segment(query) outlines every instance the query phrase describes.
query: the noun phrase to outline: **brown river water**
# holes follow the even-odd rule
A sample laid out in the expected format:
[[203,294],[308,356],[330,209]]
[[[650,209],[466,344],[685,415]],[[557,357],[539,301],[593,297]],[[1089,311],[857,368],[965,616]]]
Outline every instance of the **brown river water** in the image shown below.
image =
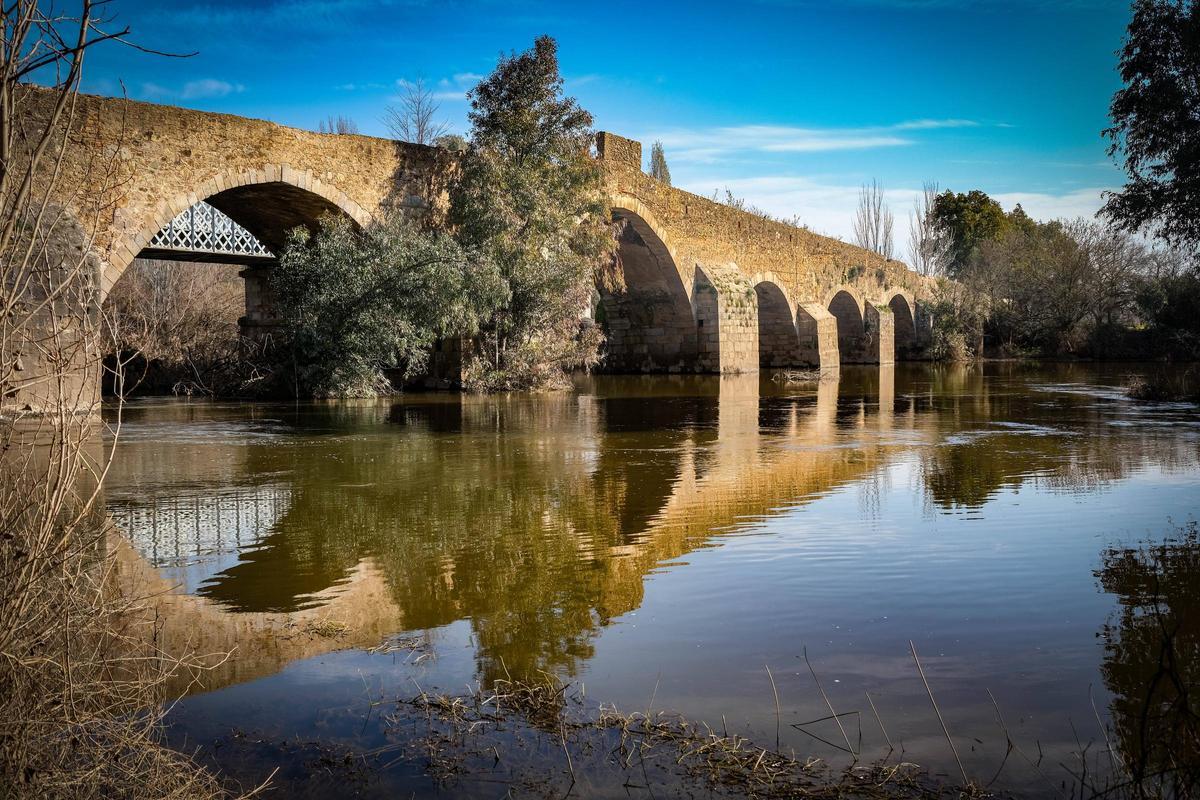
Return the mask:
[[[781,747],[839,762],[841,736],[829,713],[802,656],[806,653],[833,705],[865,760],[885,755],[888,747],[865,698],[868,692],[902,757],[952,778],[958,771],[911,655],[913,643],[968,773],[1023,794],[1052,796],[1081,745],[1119,747],[1151,645],[1135,643],[1137,581],[1120,549],[1176,537],[1200,511],[1200,410],[1189,404],[1134,404],[1119,388],[1134,366],[996,364],[845,369],[837,380],[791,385],[760,377],[581,377],[575,392],[494,397],[418,394],[375,401],[279,404],[151,399],[128,403],[104,500],[132,547],[127,559],[154,580],[177,587],[176,624],[204,648],[237,650],[171,711],[171,737],[246,782],[266,776],[276,761],[294,761],[279,779],[316,796],[506,796],[503,783],[435,782],[410,760],[374,762],[368,776],[322,784],[303,781],[313,767],[295,747],[237,748],[236,741],[315,743],[368,753],[402,737],[371,704],[424,689],[463,693],[474,682],[550,671],[619,709],[671,709],[774,745],[777,723],[769,666],[781,697]],[[369,649],[400,633],[419,638],[422,656]],[[1041,762],[1009,758],[997,707],[1014,742]]]

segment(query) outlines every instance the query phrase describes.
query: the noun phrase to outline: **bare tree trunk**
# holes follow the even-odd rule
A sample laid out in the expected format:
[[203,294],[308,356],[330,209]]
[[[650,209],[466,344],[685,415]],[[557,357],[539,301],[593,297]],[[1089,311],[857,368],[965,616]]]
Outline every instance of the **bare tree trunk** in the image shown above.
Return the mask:
[[914,201],[914,206],[910,216],[909,255],[912,268],[924,276],[936,277],[944,275],[949,259],[951,242],[945,232],[937,225],[933,215],[934,204],[940,188],[936,182],[928,181],[923,184],[922,192]]
[[888,259],[892,258],[894,251],[893,229],[894,225],[894,217],[886,203],[882,186],[876,179],[861,188],[854,226],[855,243],[860,247],[874,252]]

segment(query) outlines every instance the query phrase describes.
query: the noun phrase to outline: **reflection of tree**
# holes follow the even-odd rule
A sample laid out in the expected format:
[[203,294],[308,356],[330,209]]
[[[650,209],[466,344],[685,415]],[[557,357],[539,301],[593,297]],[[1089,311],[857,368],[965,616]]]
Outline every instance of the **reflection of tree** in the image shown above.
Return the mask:
[[[552,395],[533,399],[395,405],[381,414],[379,406],[365,406],[352,413],[344,405],[314,412],[301,428],[328,432],[288,446],[251,447],[245,470],[251,474],[287,474],[293,496],[289,509],[263,544],[201,588],[201,593],[240,610],[289,610],[303,605],[307,596],[337,583],[365,556],[379,563],[408,628],[429,628],[468,618],[476,633],[481,672],[487,677],[571,666],[589,653],[597,625],[640,604],[642,573],[613,566],[628,544],[644,533],[674,487],[683,454],[714,419],[718,398],[665,398],[651,404],[600,398],[581,413],[574,396]],[[406,427],[401,436],[380,421]]]
[[[1200,657],[1200,533],[1194,521],[1170,541],[1137,549],[1111,549],[1102,554],[1102,568],[1096,573],[1104,590],[1118,596],[1120,605],[1115,624],[1106,625],[1101,632],[1106,645],[1102,677],[1113,696],[1111,711],[1117,743],[1135,789],[1153,791],[1157,796],[1189,797],[1200,788]],[[1162,782],[1169,791],[1158,789]]]
[[[941,442],[920,452],[922,478],[931,501],[943,508],[982,507],[999,491],[1029,484],[1063,492],[1090,492],[1121,479],[1149,462],[1170,470],[1197,464],[1195,448],[1171,426],[1114,427],[1111,423],[1118,419],[1113,407],[1086,393],[1031,392],[1027,386],[1007,390],[983,383],[981,373],[934,372],[933,403],[939,412],[929,417],[940,429]],[[967,380],[972,374],[978,376],[978,382]]]

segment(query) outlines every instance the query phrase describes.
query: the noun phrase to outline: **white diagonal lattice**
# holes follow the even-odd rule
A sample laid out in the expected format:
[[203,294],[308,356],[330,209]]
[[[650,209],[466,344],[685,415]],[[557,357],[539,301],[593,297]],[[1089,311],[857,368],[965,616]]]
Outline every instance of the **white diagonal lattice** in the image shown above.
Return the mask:
[[251,256],[271,257],[272,253],[248,231],[222,212],[204,201],[200,201],[175,217],[150,240],[149,247],[160,249]]

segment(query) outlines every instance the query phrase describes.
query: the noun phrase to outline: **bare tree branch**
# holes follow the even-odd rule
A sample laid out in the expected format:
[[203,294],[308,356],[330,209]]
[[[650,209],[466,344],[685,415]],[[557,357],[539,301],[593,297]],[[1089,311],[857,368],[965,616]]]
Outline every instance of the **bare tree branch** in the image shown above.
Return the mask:
[[432,90],[428,88],[422,78],[418,77],[414,82],[403,81],[402,86],[405,92],[398,105],[387,106],[383,121],[394,137],[401,140],[422,145],[434,145],[438,139],[449,132],[449,124],[436,119],[440,108]]
[[875,179],[870,184],[864,185],[860,192],[859,203],[854,224],[855,244],[865,249],[870,250],[888,259],[892,258],[894,251],[893,231],[894,218],[885,201],[882,185]]

